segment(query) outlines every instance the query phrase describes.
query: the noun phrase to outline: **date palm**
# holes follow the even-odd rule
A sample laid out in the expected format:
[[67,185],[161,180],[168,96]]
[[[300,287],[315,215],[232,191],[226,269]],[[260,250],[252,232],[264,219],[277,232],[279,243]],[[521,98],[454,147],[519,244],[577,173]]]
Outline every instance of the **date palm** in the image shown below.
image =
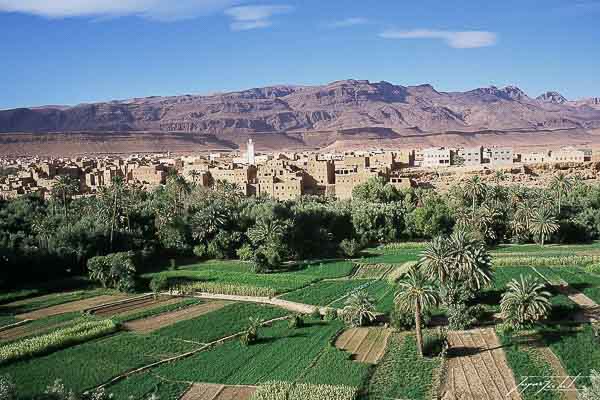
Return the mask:
[[540,320],[546,317],[551,309],[551,304],[550,300],[551,294],[545,290],[545,285],[532,277],[521,275],[519,280],[515,279],[511,280],[507,285],[507,291],[503,294],[501,302],[501,312],[504,319],[510,326],[516,329],[520,329],[529,324]]
[[553,215],[550,209],[543,207],[538,207],[531,221],[530,229],[534,237],[538,239],[542,247],[543,247],[546,240],[554,233],[559,229],[559,226],[556,219]]
[[415,320],[415,327],[418,350],[420,355],[423,356],[423,340],[421,328],[421,321],[422,313],[439,303],[439,298],[437,289],[433,286],[427,276],[418,269],[414,268],[408,272],[403,280],[398,283],[398,290],[395,296],[395,302],[398,308],[404,312],[413,312]]
[[428,278],[436,280],[441,284],[445,284],[450,278],[452,273],[451,252],[448,238],[443,236],[438,236],[429,242],[421,254],[421,258],[419,264],[424,274],[426,274]]
[[364,326],[369,323],[373,322],[376,318],[374,301],[365,290],[360,290],[349,296],[345,303],[344,312],[344,319],[351,325],[357,327]]
[[70,176],[66,175],[62,175],[57,177],[55,182],[52,188],[52,195],[57,198],[62,202],[64,213],[65,218],[69,217],[68,216],[68,201],[77,191],[79,187],[78,183],[75,179]]
[[465,191],[466,195],[470,197],[472,201],[472,213],[474,216],[475,212],[477,199],[483,197],[486,191],[486,184],[484,183],[479,175],[474,175],[466,181],[465,186]]
[[558,214],[562,213],[561,212],[562,198],[570,192],[572,188],[572,184],[571,179],[562,172],[560,172],[553,176],[550,186],[551,190],[555,192],[558,204]]

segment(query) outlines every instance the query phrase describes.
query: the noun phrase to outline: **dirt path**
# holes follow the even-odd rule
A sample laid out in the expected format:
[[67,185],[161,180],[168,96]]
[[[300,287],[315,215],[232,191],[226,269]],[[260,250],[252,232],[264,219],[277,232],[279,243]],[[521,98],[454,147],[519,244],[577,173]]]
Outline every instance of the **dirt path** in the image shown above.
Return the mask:
[[176,323],[182,321],[192,319],[210,312],[218,310],[231,303],[224,301],[212,301],[170,312],[143,319],[128,322],[124,324],[124,328],[140,333],[150,333],[162,328]]
[[249,400],[257,389],[253,386],[229,386],[214,384],[193,384],[183,395],[180,400]]
[[19,319],[33,319],[33,320],[65,313],[80,311],[103,304],[125,299],[126,295],[103,295],[82,300],[74,301],[25,313],[15,316]]
[[387,346],[388,339],[391,333],[391,329],[379,328],[353,328],[345,331],[340,335],[336,341],[335,346],[340,349],[347,351],[353,354],[354,361],[363,362],[371,364],[376,364],[382,357]]
[[516,389],[517,384],[511,370],[508,366],[504,353],[493,330],[489,329],[475,329],[467,331],[450,331],[447,336],[450,345],[447,362],[447,372],[442,387],[442,400],[521,400],[521,396]]
[[270,305],[282,308],[293,312],[305,314],[310,314],[316,310],[321,310],[321,308],[316,306],[284,300],[279,298],[256,297],[250,296],[242,296],[228,295],[204,293],[197,293],[191,297],[194,297],[204,299],[240,302],[246,302]]
[[584,323],[595,322],[600,321],[600,306],[595,302],[584,294],[567,284],[553,285],[560,293],[566,296],[580,307],[581,311],[577,313],[574,318],[575,322]]

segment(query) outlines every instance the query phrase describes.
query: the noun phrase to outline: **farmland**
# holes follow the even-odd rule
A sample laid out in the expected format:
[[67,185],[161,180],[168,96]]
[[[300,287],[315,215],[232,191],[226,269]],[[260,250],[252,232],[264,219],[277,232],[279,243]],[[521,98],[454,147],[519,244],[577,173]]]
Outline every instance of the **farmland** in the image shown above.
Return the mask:
[[[480,334],[448,336],[453,347],[478,347],[478,353],[445,357],[418,355],[414,333],[379,327],[349,330],[341,320],[324,320],[304,314],[301,326],[292,327],[288,321],[276,319],[289,316],[292,312],[274,306],[242,302],[185,297],[125,295],[113,291],[91,288],[63,293],[20,290],[2,295],[0,327],[32,316],[32,322],[0,332],[0,350],[8,351],[26,343],[46,343],[48,334],[74,334],[76,339],[53,343],[38,351],[5,361],[0,367],[0,375],[9,375],[21,390],[22,400],[41,392],[56,379],[61,379],[73,390],[80,392],[94,388],[132,370],[174,357],[173,361],[161,363],[110,384],[106,389],[118,399],[146,400],[151,393],[164,400],[217,391],[223,399],[236,393],[247,398],[256,390],[257,399],[268,398],[269,393],[302,393],[310,391],[349,393],[373,400],[392,398],[427,399],[446,385],[469,384],[472,391],[484,393],[500,359],[505,356],[501,377],[507,389],[512,375],[518,381],[522,376],[549,373],[551,368],[542,351],[551,351],[569,373],[586,375],[600,364],[597,342],[590,326],[548,324],[535,327],[530,333],[535,336],[538,348],[511,336],[498,335],[504,348],[495,350],[493,329],[485,328],[485,340]],[[327,260],[294,263],[281,272],[258,274],[252,272],[248,263],[237,261],[207,261],[181,266],[177,269],[146,273],[141,280],[146,283],[158,275],[166,276],[171,286],[191,285],[208,292],[258,294],[320,307],[345,308],[347,297],[361,288],[365,290],[384,319],[392,312],[397,288],[390,276],[391,272],[418,259],[422,245],[367,249],[358,260]],[[485,305],[488,311],[498,312],[500,299],[509,281],[524,275],[565,283],[597,300],[600,287],[600,278],[580,265],[501,265],[495,267],[493,284],[479,293],[474,302]],[[503,246],[493,251],[500,257],[555,257],[579,257],[597,253],[600,248],[595,244],[589,246],[548,246],[548,254],[535,246]],[[553,293],[551,321],[567,321],[579,308],[564,295],[548,286]],[[250,316],[261,321],[276,320],[259,328],[257,342],[245,347],[235,335],[247,330]],[[111,320],[118,328],[79,336],[78,326],[87,321],[93,324]],[[480,370],[479,381],[451,381],[447,368]],[[557,400],[551,391],[539,394],[525,392],[520,394],[523,400]],[[426,337],[434,337],[436,331],[427,328]],[[230,337],[217,345],[205,345]],[[81,313],[93,308],[90,316]],[[480,375],[486,369],[491,375]]]

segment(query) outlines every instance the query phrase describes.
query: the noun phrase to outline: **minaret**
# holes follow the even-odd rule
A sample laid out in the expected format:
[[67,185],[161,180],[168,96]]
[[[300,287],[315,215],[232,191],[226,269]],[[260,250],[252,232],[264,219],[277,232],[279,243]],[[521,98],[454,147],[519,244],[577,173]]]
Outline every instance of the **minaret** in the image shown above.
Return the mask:
[[247,145],[247,161],[248,165],[255,165],[255,151],[254,144],[252,140],[253,139],[249,139]]

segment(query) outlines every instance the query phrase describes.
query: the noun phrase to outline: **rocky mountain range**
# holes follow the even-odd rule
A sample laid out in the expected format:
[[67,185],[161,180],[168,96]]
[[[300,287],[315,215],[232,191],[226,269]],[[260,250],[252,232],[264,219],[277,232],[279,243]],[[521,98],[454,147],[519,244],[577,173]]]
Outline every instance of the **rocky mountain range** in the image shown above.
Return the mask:
[[588,129],[600,128],[600,98],[570,101],[556,92],[548,92],[536,98],[531,97],[515,86],[480,88],[465,92],[440,92],[430,85],[402,86],[384,82],[371,82],[363,80],[343,80],[320,86],[274,86],[206,96],[186,95],[167,97],[153,97],[79,105],[71,107],[55,106],[16,109],[0,111],[0,132],[160,132],[205,134],[218,137],[222,135],[330,131],[344,132],[365,129],[387,129],[399,134],[462,132],[569,129],[575,128]]

